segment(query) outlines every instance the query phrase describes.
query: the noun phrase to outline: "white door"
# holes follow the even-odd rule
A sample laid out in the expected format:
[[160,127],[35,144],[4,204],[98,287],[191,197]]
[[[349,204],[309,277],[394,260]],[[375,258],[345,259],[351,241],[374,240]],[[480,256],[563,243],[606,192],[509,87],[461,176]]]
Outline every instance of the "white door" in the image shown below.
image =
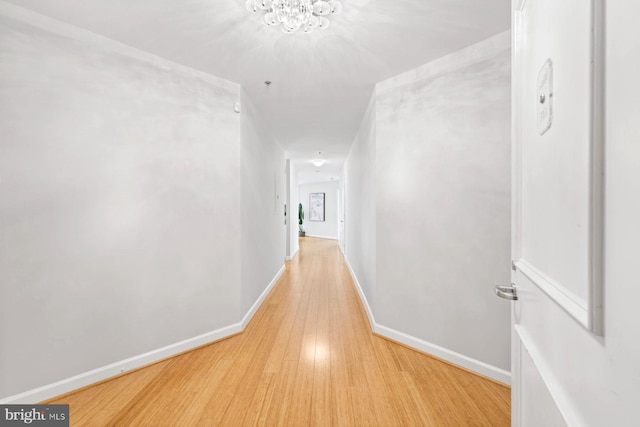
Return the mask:
[[577,351],[595,351],[602,334],[601,316],[602,274],[602,201],[601,72],[601,51],[600,0],[513,0],[513,194],[512,281],[515,291],[505,287],[497,290],[504,298],[516,293],[518,299],[512,302],[512,420],[514,426],[537,426],[592,425],[593,421],[582,419],[580,406],[571,398],[576,390],[597,382],[599,373],[582,364]]

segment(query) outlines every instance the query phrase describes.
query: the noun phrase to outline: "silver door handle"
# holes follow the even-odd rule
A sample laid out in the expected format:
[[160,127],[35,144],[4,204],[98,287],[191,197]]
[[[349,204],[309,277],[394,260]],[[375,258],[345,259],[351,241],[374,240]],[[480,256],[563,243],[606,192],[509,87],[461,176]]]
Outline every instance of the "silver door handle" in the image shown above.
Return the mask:
[[496,286],[495,291],[496,295],[502,298],[509,300],[518,300],[517,292],[516,289],[516,285],[512,283],[511,285],[507,286]]

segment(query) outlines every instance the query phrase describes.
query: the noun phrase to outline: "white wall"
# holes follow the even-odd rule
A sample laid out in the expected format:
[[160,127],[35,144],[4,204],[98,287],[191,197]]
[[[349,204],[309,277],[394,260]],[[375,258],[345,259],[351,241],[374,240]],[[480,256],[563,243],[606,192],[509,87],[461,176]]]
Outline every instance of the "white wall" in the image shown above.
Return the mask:
[[[304,211],[304,229],[307,236],[314,237],[321,237],[334,239],[338,239],[338,227],[337,212],[338,204],[337,197],[338,181],[328,182],[305,184],[299,184],[299,201],[302,203]],[[310,193],[325,193],[325,221],[310,221]]]
[[1,210],[0,280],[2,284],[0,396],[13,394],[210,331],[235,321],[239,315],[240,246],[238,221],[230,221],[240,211],[239,162],[239,117],[231,108],[239,96],[239,86],[177,65],[56,22],[29,14],[20,17],[0,8],[0,78]]
[[285,229],[284,220],[285,188],[285,165],[284,152],[273,138],[246,94],[242,90],[241,137],[241,202],[242,206],[241,247],[242,261],[241,284],[241,307],[243,314],[251,307],[274,277],[283,266],[285,257]]
[[471,358],[505,370],[510,367],[509,305],[494,296],[493,289],[497,284],[508,284],[510,279],[510,33],[506,32],[381,83],[377,84],[377,154],[376,172],[377,224],[377,299],[386,303],[376,306],[376,320],[386,326]]
[[510,271],[510,35],[506,32],[378,84],[345,165],[346,207],[346,257],[364,296],[375,332],[508,383],[510,361],[509,306],[494,296],[493,289],[497,284],[509,283]]
[[[263,128],[258,114],[236,84],[207,75],[0,1],[0,307],[0,400],[32,403],[241,330],[252,306],[278,273],[284,261],[284,227],[283,223],[284,153]],[[233,105],[242,98],[243,114],[233,112]]]
[[293,161],[287,160],[288,171],[287,174],[288,196],[288,218],[287,223],[288,229],[287,258],[292,259],[296,254],[299,248],[298,233],[299,229],[298,216],[298,206],[299,202],[298,185],[298,171]]
[[[358,132],[345,162],[343,177],[344,184],[345,216],[345,256],[365,296],[370,309],[374,309],[376,305],[376,199],[375,186],[376,178],[375,174],[376,156],[375,146],[376,142],[376,97],[374,92],[364,115]],[[373,312],[368,312],[371,317]]]

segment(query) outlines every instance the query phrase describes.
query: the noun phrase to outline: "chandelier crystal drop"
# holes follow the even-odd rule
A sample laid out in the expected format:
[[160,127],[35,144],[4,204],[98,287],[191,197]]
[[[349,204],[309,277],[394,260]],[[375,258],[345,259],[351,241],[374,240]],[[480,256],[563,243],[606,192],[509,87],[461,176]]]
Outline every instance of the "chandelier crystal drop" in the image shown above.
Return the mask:
[[294,33],[300,30],[306,33],[310,33],[315,29],[319,29],[323,30],[328,28],[330,22],[327,16],[331,15],[335,15],[341,12],[342,6],[341,2],[337,0],[247,0],[246,7],[250,12],[255,13],[259,12],[263,14],[263,22],[268,26],[273,27],[280,26],[282,31],[286,33]]

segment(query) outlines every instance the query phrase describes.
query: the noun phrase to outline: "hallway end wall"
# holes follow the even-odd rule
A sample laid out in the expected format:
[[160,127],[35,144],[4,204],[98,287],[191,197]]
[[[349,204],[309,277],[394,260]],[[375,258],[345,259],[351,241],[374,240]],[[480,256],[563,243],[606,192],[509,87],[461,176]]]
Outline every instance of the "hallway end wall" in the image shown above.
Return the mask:
[[[304,220],[304,228],[307,237],[318,237],[334,239],[338,239],[338,202],[337,197],[338,181],[316,183],[302,184],[298,186],[299,202],[303,205],[305,217]],[[310,216],[310,193],[325,193],[325,221],[311,221]]]

